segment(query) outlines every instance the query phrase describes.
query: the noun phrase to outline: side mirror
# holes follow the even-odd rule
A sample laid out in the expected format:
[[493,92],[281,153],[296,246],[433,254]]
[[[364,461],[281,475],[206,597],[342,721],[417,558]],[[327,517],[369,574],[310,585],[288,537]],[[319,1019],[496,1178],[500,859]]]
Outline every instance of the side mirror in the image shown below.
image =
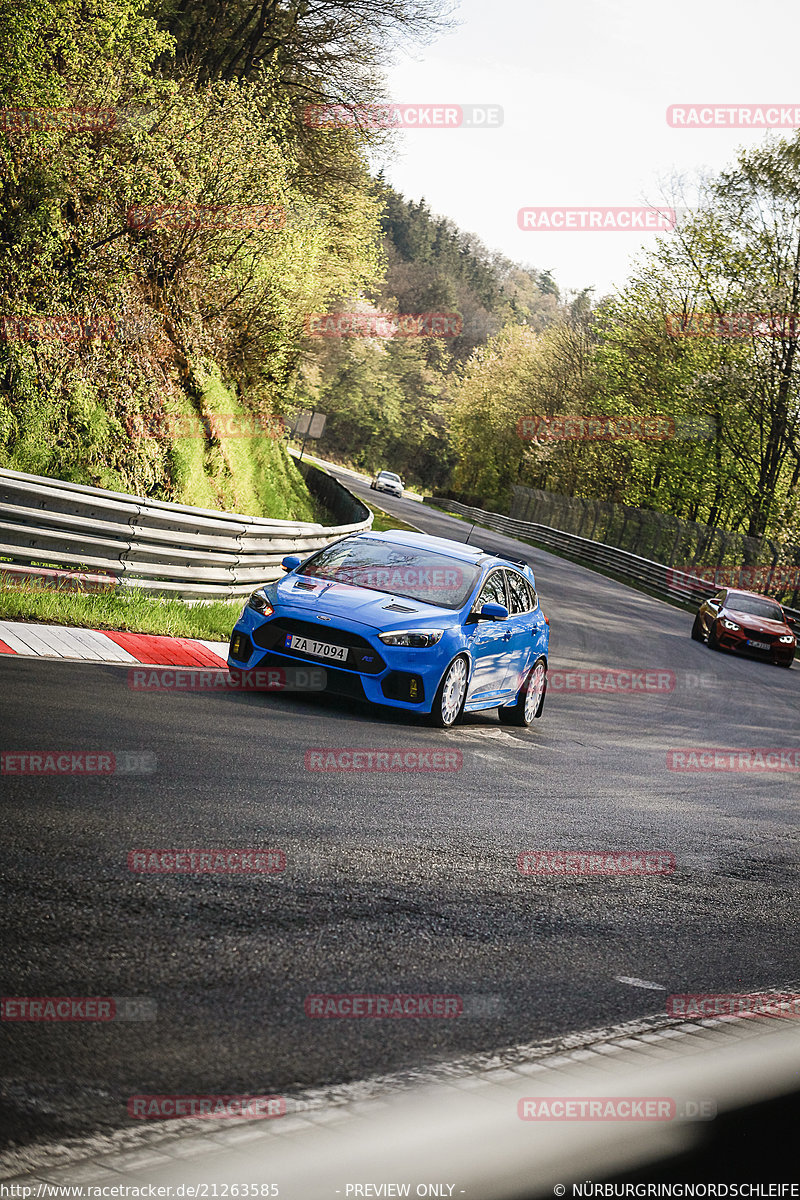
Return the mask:
[[487,603],[482,606],[479,614],[480,618],[497,621],[508,619],[509,611],[505,605],[493,603]]
[[293,570],[299,566],[302,560],[299,556],[293,555],[287,555],[282,560],[282,567],[286,572]]

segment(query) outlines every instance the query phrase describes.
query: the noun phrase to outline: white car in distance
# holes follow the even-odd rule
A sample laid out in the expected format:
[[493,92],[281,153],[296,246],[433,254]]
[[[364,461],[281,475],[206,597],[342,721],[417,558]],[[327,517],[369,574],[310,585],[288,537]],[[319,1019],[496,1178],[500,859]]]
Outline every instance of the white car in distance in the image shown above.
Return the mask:
[[370,485],[371,489],[389,493],[401,498],[403,495],[403,483],[401,479],[397,474],[385,470],[379,472]]

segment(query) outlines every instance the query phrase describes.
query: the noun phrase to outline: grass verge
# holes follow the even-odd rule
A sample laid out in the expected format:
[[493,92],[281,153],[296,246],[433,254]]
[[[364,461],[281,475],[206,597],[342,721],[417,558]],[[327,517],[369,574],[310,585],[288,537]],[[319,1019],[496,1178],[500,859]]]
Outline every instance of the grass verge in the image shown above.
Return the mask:
[[49,590],[25,584],[21,586],[0,589],[0,620],[21,620],[88,628],[116,630],[221,641],[227,641],[244,601],[218,601],[208,604],[187,604],[178,600],[160,600],[132,590],[85,593]]

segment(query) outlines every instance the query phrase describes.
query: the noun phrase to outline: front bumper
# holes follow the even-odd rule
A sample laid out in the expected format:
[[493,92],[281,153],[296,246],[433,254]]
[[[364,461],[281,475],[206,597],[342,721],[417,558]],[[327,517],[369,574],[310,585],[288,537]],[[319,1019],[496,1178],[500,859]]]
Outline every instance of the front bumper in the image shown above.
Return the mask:
[[[266,620],[252,610],[246,608],[232,632],[228,658],[229,669],[248,673],[257,669],[306,666],[322,667],[326,675],[325,692],[371,703],[429,714],[446,663],[436,647],[421,649],[385,646],[374,631],[364,626],[338,624],[329,629],[285,611],[280,611]],[[285,646],[285,635],[291,632],[321,638],[328,632],[335,643],[348,645],[350,662],[344,666],[333,661],[290,649]]]
[[[721,648],[737,654],[758,660],[780,664],[789,664],[793,661],[795,654],[795,646],[781,643],[768,635],[761,636],[757,633],[746,631],[739,632],[722,629],[718,635],[718,643]],[[770,641],[770,646],[767,650],[746,644],[750,641]]]

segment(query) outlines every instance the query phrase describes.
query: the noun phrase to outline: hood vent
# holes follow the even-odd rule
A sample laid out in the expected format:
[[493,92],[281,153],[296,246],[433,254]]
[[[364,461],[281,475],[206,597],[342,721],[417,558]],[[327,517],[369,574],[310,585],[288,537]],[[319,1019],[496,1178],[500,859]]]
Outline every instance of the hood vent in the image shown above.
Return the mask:
[[418,611],[414,608],[401,605],[395,602],[393,602],[382,607],[386,611],[390,611],[406,613],[414,613]]
[[301,581],[298,581],[292,586],[296,589],[311,591],[316,591],[317,585]]

